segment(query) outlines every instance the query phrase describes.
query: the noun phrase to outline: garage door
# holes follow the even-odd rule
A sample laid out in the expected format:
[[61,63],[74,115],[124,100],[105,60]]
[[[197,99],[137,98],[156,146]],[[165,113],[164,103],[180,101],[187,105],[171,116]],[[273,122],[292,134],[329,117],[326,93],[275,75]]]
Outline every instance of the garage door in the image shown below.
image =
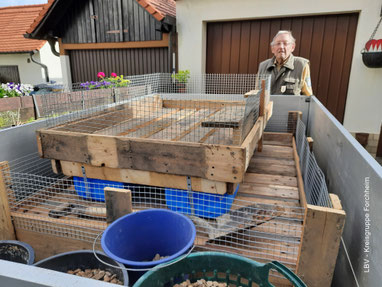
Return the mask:
[[339,121],[343,122],[354,43],[358,17],[358,13],[351,14],[329,15],[252,20],[228,22],[216,22],[207,24],[207,56],[206,73],[241,74],[256,74],[260,62],[272,56],[269,45],[274,35],[280,30],[291,30],[297,42],[294,55],[301,56],[310,60],[313,91],[318,98]]

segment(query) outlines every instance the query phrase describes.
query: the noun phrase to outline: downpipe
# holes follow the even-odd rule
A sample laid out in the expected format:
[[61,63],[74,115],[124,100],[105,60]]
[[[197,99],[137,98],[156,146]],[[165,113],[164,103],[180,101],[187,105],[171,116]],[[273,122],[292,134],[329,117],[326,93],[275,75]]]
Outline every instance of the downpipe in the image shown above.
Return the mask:
[[38,50],[33,50],[35,51],[30,52],[30,58],[32,62],[40,66],[44,69],[45,73],[45,78],[47,83],[49,83],[49,79],[48,68],[46,65],[36,61],[33,57],[37,51]]

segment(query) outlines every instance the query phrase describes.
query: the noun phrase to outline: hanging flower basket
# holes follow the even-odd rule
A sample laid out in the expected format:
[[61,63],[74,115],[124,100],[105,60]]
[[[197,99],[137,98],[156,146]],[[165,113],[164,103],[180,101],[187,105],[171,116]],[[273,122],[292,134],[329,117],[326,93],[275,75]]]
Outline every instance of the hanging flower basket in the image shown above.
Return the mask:
[[361,53],[363,62],[367,67],[372,68],[382,68],[382,39],[377,40],[373,39],[371,39],[366,43],[365,47]]

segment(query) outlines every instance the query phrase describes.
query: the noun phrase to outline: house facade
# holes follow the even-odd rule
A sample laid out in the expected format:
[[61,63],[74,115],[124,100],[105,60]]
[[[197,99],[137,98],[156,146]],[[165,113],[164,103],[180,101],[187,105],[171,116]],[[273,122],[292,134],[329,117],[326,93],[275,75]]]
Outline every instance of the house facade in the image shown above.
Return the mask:
[[[365,1],[350,0],[330,1],[303,1],[299,0],[281,1],[223,0],[219,1],[207,0],[177,0],[177,21],[179,70],[189,69],[193,73],[256,73],[259,62],[271,57],[269,44],[274,34],[281,29],[291,30],[298,42],[294,54],[309,58],[311,63],[311,69],[313,92],[335,117],[351,132],[360,132],[379,134],[382,120],[382,99],[381,95],[382,85],[382,68],[368,68],[363,64],[361,52],[381,17],[381,2],[377,0]],[[375,35],[374,39],[382,39],[382,26]]]
[[51,81],[62,82],[62,75],[60,65],[60,59],[53,54],[47,41],[43,40],[33,40],[24,38],[24,34],[34,20],[43,8],[44,5],[30,5],[26,6],[17,6],[0,8],[0,25],[2,28],[0,35],[0,83],[14,82],[33,85],[45,83]]
[[59,51],[65,84],[69,84],[93,80],[97,80],[97,73],[101,71],[108,75],[114,73],[128,75],[146,74],[160,72],[170,72],[172,68],[175,39],[174,35],[175,17],[175,2],[171,0],[117,0],[111,1],[99,0],[74,1],[70,0],[49,0],[48,3],[27,32],[27,37],[59,42]]

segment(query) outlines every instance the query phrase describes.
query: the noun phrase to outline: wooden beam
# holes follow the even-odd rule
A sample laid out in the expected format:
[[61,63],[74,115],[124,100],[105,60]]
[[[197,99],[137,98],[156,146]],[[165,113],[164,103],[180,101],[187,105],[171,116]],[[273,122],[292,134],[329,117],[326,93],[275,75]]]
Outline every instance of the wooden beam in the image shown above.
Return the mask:
[[131,190],[116,188],[109,187],[105,187],[104,190],[105,195],[106,211],[106,222],[109,224],[113,222],[117,219],[127,214],[131,214],[133,210],[132,205],[132,197]]
[[307,137],[307,141],[309,146],[309,150],[312,152],[313,151],[313,147],[314,141],[312,137]]
[[304,189],[304,183],[302,177],[300,165],[299,161],[299,157],[297,153],[296,143],[294,137],[292,142],[293,146],[293,152],[295,163],[297,178],[298,188],[300,196],[300,201],[301,207],[306,208],[307,204],[306,197]]
[[252,129],[248,134],[246,138],[242,144],[241,147],[245,148],[246,152],[245,165],[245,171],[248,167],[251,159],[255,151],[255,148],[259,140],[262,136],[265,126],[272,114],[273,108],[273,102],[269,102],[265,115],[258,118],[255,124]]
[[335,267],[346,215],[343,210],[312,205],[308,204],[306,215],[304,221],[304,226],[301,245],[300,246],[297,268],[297,275],[305,282],[307,286],[318,287],[327,287],[331,286],[332,279]]
[[376,157],[382,157],[382,123],[381,125],[379,137],[378,144],[377,148]]
[[298,118],[302,119],[302,112],[300,111],[290,111],[288,112],[288,116],[287,129],[288,133],[293,133],[291,134],[295,135],[297,126],[297,122]]
[[49,130],[37,130],[37,135],[42,147],[41,156],[47,158],[89,164],[95,166],[103,166],[113,168],[153,171],[161,173],[191,176],[204,178],[216,181],[233,182],[241,182],[245,173],[246,151],[246,146],[241,147],[218,145],[210,145],[198,143],[175,142],[162,140],[131,138],[72,132]]
[[169,43],[169,33],[163,33],[162,40],[146,41],[117,42],[95,43],[68,44],[60,42],[60,55],[66,55],[68,50],[87,50],[110,49],[121,49],[144,48],[151,48],[164,47],[168,47]]
[[235,101],[213,100],[182,100],[168,99],[164,99],[163,102],[163,108],[173,108],[194,109],[220,109],[225,107],[236,106],[244,106],[246,102],[242,101]]
[[[59,161],[62,171],[62,173],[68,176],[77,176],[82,177],[82,167],[84,167],[86,176],[89,178],[95,178],[105,180],[130,183],[133,184],[140,184],[152,186],[164,187],[187,190],[187,176],[183,176],[146,171],[127,169],[120,169],[104,167],[98,167],[86,164],[76,163],[78,162]],[[195,177],[190,177],[191,181],[191,189],[194,191],[204,192],[216,194],[224,194],[232,191],[232,184]]]
[[4,162],[0,162],[0,240],[12,240],[16,239],[15,234],[14,227],[12,223],[11,214],[10,210],[8,197],[7,192],[6,178],[9,177],[9,167],[8,162],[2,161]]

